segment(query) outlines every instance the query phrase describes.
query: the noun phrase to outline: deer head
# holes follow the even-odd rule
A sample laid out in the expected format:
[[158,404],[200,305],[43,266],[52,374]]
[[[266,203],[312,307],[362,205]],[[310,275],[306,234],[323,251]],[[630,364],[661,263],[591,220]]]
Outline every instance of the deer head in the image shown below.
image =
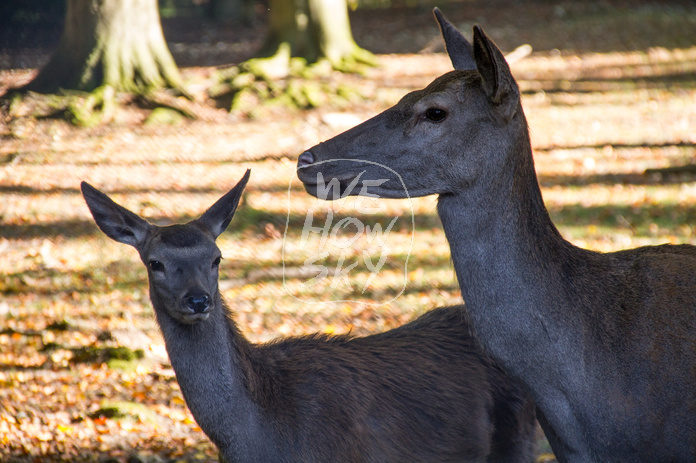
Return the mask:
[[[340,182],[340,196],[358,194],[361,188],[354,188],[369,179],[372,184],[384,180],[372,192],[382,197],[403,197],[405,185],[409,196],[455,193],[472,188],[478,183],[492,184],[481,180],[495,176],[507,161],[506,154],[513,137],[501,137],[501,127],[511,134],[526,126],[520,102],[519,90],[502,53],[477,25],[474,29],[473,45],[435,8],[437,19],[455,70],[438,78],[424,89],[407,94],[393,107],[358,126],[302,153],[298,160],[298,175],[311,195],[326,196],[337,190],[322,187],[325,178]],[[403,179],[391,178],[381,166],[385,166],[397,172]]]
[[205,321],[213,310],[219,310],[218,269],[221,259],[221,253],[215,240],[228,226],[234,214],[250,174],[248,170],[236,186],[221,198],[199,218],[188,223],[161,227],[151,224],[126,208],[117,204],[106,195],[84,181],[81,185],[82,193],[98,227],[113,240],[133,246],[139,253],[142,261],[147,267],[151,298],[158,317],[165,316],[184,324],[195,324]]

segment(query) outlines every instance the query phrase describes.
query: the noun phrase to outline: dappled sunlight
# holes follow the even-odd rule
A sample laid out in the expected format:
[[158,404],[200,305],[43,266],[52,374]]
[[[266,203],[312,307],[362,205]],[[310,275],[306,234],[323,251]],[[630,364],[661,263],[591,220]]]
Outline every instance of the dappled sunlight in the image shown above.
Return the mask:
[[[67,459],[79,448],[106,452],[117,457],[145,441],[156,447],[177,447],[168,453],[174,460],[189,445],[201,459],[213,459],[214,450],[189,415],[168,362],[148,297],[146,273],[135,250],[109,240],[96,227],[80,193],[80,180],[88,181],[131,210],[160,225],[192,220],[252,169],[251,178],[230,228],[217,240],[224,258],[220,266],[221,288],[243,332],[254,342],[315,332],[363,335],[396,327],[435,307],[461,303],[447,243],[436,213],[436,197],[381,201],[379,211],[369,216],[353,203],[336,213],[326,231],[329,236],[342,218],[359,217],[360,223],[340,231],[357,235],[349,244],[322,247],[321,230],[303,238],[308,209],[315,211],[309,223],[320,229],[335,204],[308,196],[295,174],[297,156],[306,149],[395,104],[406,92],[422,87],[452,67],[445,53],[379,55],[380,66],[361,75],[336,77],[354,83],[367,98],[346,109],[323,108],[297,113],[284,113],[266,120],[186,121],[174,126],[132,124],[143,115],[108,126],[81,130],[61,120],[45,119],[0,123],[0,319],[0,400],[7,407],[0,411],[0,449],[11,443],[20,452],[49,455],[49,442],[72,440]],[[659,243],[696,243],[696,47],[685,45],[671,49],[653,46],[644,50],[616,51],[543,49],[511,66],[522,90],[544,200],[560,232],[574,244],[603,252]],[[79,349],[123,346],[143,350],[144,360],[133,364],[97,357],[88,362],[77,362]],[[154,422],[130,409],[127,420],[110,420],[99,414],[106,396],[112,401],[137,401],[155,412]],[[323,269],[337,266],[357,264],[345,277],[309,284]],[[388,250],[377,245],[369,234],[378,222],[385,229],[394,217],[399,219],[384,237]],[[510,43],[517,39],[514,28],[488,31],[495,41],[497,33]],[[389,253],[373,276],[370,265]],[[433,29],[418,35],[422,42],[437,32]],[[201,71],[182,69],[184,75]]]

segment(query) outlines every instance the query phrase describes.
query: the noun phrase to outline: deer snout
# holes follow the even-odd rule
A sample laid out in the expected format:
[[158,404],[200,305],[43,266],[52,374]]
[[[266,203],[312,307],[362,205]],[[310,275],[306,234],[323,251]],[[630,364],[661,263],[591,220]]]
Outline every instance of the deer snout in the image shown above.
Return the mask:
[[206,294],[198,293],[200,294],[189,294],[185,296],[185,302],[187,307],[197,314],[201,314],[206,312],[209,308],[210,304],[210,297]]
[[298,159],[297,168],[300,169],[308,166],[314,163],[315,161],[314,155],[309,151],[305,151],[300,155]]

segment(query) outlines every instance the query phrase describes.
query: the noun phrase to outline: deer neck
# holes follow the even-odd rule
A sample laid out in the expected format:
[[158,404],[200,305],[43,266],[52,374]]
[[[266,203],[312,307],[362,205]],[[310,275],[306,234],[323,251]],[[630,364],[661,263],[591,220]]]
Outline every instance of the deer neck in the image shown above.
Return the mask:
[[[215,298],[216,304],[208,319],[193,325],[184,325],[169,317],[165,310],[155,310],[171,363],[187,405],[200,427],[218,447],[224,456],[238,458],[246,454],[244,461],[262,461],[266,458],[273,458],[272,452],[274,447],[269,439],[270,432],[261,413],[261,408],[249,392],[249,381],[255,381],[256,372],[251,361],[253,347],[239,331],[230,316],[229,311],[218,293]],[[153,297],[153,305],[158,308]]]
[[567,332],[565,327],[557,326],[549,321],[559,319],[544,310],[558,310],[545,302],[558,295],[556,284],[564,268],[560,257],[573,252],[573,246],[563,239],[549,217],[543,202],[534,167],[528,135],[518,137],[507,149],[504,165],[496,177],[485,179],[460,192],[439,196],[438,211],[451,251],[452,258],[463,298],[470,313],[473,327],[486,350],[514,371],[529,367],[516,356],[520,354],[533,358],[534,352],[520,352],[520,345],[530,346],[530,338],[534,340],[530,349],[549,349],[549,343],[559,342],[557,338]]

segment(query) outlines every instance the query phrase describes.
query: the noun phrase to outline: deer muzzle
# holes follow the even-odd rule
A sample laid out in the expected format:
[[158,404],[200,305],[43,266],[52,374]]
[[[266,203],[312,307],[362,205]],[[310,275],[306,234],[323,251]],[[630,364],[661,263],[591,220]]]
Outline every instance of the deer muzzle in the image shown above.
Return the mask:
[[210,299],[209,295],[202,293],[188,293],[184,298],[185,304],[187,308],[191,310],[195,314],[202,314],[207,313],[210,307]]

